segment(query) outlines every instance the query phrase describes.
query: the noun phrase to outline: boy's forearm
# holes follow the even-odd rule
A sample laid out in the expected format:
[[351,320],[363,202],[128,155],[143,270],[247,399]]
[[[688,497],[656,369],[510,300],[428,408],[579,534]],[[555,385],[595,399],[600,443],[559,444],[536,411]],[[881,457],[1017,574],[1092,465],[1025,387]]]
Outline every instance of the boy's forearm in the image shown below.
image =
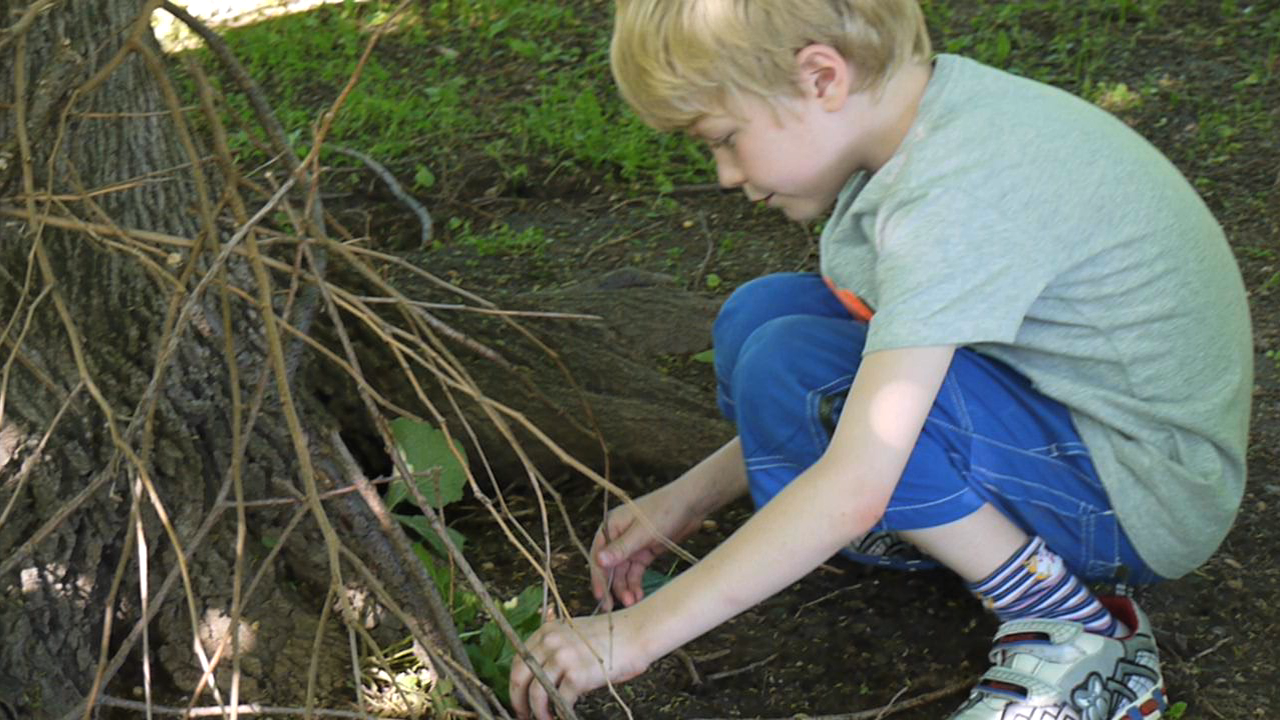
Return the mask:
[[676,479],[673,484],[685,498],[697,508],[698,513],[705,516],[746,494],[748,488],[746,472],[739,437],[734,438]]
[[858,498],[859,478],[850,476],[849,468],[835,468],[833,463],[819,461],[782,491],[725,542],[649,598],[629,610],[637,628],[644,628],[643,637],[652,658],[660,657],[776,593],[828,559],[853,538],[869,529],[882,513],[888,499]]

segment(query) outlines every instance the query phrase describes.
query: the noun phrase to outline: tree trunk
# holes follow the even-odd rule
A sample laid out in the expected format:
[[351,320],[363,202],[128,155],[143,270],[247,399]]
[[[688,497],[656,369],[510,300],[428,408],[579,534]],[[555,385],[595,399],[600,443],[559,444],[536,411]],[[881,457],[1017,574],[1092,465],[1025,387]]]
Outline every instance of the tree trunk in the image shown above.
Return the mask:
[[[6,63],[15,75],[0,91],[7,110],[0,118],[8,169],[1,177],[10,212],[0,227],[0,305],[6,373],[0,427],[6,440],[0,459],[6,515],[0,529],[3,597],[0,601],[0,672],[11,682],[8,702],[22,717],[61,718],[91,691],[104,647],[113,653],[178,564],[173,538],[187,551],[191,596],[178,584],[149,626],[148,660],[157,676],[191,689],[201,675],[192,638],[200,637],[209,656],[228,629],[236,554],[236,514],[224,513],[201,542],[195,536],[202,523],[222,510],[215,504],[234,457],[230,395],[238,390],[246,405],[265,374],[261,320],[241,302],[231,311],[240,382],[230,380],[218,295],[210,292],[191,321],[178,328],[175,354],[162,371],[158,369],[176,289],[192,256],[178,248],[140,263],[141,246],[123,237],[95,237],[19,215],[26,210],[193,239],[202,233],[196,188],[156,74],[138,52],[125,52],[123,65],[106,68],[133,36],[154,58],[160,55],[148,31],[133,33],[143,4],[137,0],[88,0],[74,3],[34,3],[53,7],[32,16],[33,4],[0,2],[0,16],[8,27],[22,16],[34,19],[25,33],[4,35]],[[265,581],[242,615],[241,696],[295,700],[308,670],[324,593],[280,581],[284,566],[261,564],[271,530],[285,524],[279,509],[252,512],[243,565],[248,574],[263,568]],[[239,472],[247,497],[281,496],[280,484],[293,482],[298,464],[279,412],[279,399],[268,382],[266,401]],[[343,680],[344,638],[333,627],[321,633],[321,685]],[[19,141],[19,108],[25,109],[28,143]],[[148,384],[159,378],[154,406],[146,402]],[[141,505],[141,528],[129,521],[134,502]],[[21,175],[23,156],[29,156],[30,184]],[[142,667],[139,644],[130,666]],[[140,586],[141,570],[148,575],[145,595]],[[145,543],[145,563],[136,560]]]
[[[223,189],[204,163],[193,163],[166,86],[170,82],[149,29],[142,0],[87,0],[68,3],[0,3],[0,49],[13,77],[0,94],[0,349],[4,358],[0,405],[0,689],[0,708],[32,718],[71,718],[100,680],[112,680],[126,692],[144,684],[190,692],[201,683],[202,667],[232,635],[211,692],[201,702],[247,699],[279,705],[331,700],[338,685],[348,687],[342,703],[353,702],[348,644],[340,623],[320,624],[327,593],[338,586],[330,559],[339,550],[317,501],[286,543],[279,535],[300,502],[251,507],[241,522],[228,504],[233,477],[247,499],[306,496],[304,478],[315,476],[319,491],[346,484],[354,470],[331,441],[334,422],[306,393],[282,404],[276,370],[297,368],[299,340],[278,342],[290,355],[277,365],[267,356],[272,334],[253,299],[263,291],[244,257],[232,256],[203,294],[194,293],[225,236],[210,219]],[[451,624],[413,583],[426,577],[419,563],[406,568],[365,504],[349,495],[329,503],[351,550],[421,623],[437,650],[468,666]],[[276,311],[304,330],[317,306],[265,289]],[[136,228],[165,240],[203,237],[205,249],[142,242]],[[297,437],[308,443],[310,474],[300,465]],[[232,647],[238,646],[236,688],[231,691]],[[254,574],[262,574],[251,598],[245,594]],[[348,564],[349,586],[363,583]],[[291,429],[286,406],[302,419]],[[268,548],[283,542],[278,560]]]

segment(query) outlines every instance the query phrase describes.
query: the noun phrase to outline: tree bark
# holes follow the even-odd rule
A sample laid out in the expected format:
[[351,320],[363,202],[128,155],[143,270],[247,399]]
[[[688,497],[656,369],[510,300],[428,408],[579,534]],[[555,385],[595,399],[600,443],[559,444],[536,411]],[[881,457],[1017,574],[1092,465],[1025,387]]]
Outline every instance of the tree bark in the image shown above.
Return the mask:
[[[3,428],[10,442],[1,470],[0,502],[10,506],[0,532],[0,554],[5,560],[0,607],[0,671],[22,690],[4,699],[24,717],[62,718],[91,692],[101,658],[109,658],[140,617],[144,597],[150,604],[179,558],[171,536],[188,553],[190,598],[178,583],[149,626],[148,660],[159,677],[192,689],[201,673],[192,643],[199,638],[209,656],[230,627],[232,580],[236,563],[235,513],[225,513],[201,542],[196,529],[222,509],[215,504],[236,453],[230,417],[233,390],[248,400],[265,376],[261,319],[241,302],[230,312],[240,380],[229,375],[217,294],[200,301],[193,321],[179,327],[173,360],[158,371],[176,286],[190,261],[198,279],[201,260],[181,251],[139,263],[140,247],[124,238],[93,237],[10,214],[0,227],[0,313],[6,325]],[[72,3],[0,3],[5,25],[44,5],[23,35],[8,34],[4,50],[15,81],[0,90],[8,111],[0,119],[9,169],[1,177],[10,208],[189,238],[217,235],[201,223],[196,185],[161,91],[161,80],[139,52],[128,52],[130,38],[156,57],[160,55],[145,25],[135,33],[143,4],[135,0],[96,0]],[[242,618],[241,695],[297,700],[299,679],[307,677],[323,597],[282,581],[286,565],[260,565],[271,530],[285,524],[279,509],[254,512],[243,559],[246,572],[265,571],[265,582]],[[268,383],[263,415],[254,426],[240,476],[248,497],[276,496],[297,475],[293,447],[279,419],[279,400]],[[335,627],[321,632],[322,685],[341,680],[345,643]],[[135,501],[141,505],[141,531],[129,518]],[[18,123],[23,108],[28,141],[21,141]],[[158,377],[154,406],[143,400]],[[143,568],[149,577],[145,596],[139,583]],[[111,590],[120,571],[120,591]]]

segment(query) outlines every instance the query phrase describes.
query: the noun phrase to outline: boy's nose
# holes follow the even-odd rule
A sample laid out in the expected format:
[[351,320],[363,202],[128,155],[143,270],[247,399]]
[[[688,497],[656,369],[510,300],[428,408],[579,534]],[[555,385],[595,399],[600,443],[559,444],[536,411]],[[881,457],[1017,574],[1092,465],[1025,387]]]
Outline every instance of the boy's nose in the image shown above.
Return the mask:
[[726,188],[735,188],[744,184],[746,179],[740,168],[730,159],[718,154],[715,159],[719,186]]

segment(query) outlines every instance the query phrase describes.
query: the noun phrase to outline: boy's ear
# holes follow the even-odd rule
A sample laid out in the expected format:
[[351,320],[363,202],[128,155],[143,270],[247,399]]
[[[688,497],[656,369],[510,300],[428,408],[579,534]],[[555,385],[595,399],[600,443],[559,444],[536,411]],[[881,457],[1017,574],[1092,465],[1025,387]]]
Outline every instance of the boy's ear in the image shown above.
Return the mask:
[[839,110],[848,98],[852,87],[853,68],[840,52],[830,46],[821,44],[810,44],[796,53],[796,61],[799,69],[801,88],[806,96],[816,99],[828,110]]

